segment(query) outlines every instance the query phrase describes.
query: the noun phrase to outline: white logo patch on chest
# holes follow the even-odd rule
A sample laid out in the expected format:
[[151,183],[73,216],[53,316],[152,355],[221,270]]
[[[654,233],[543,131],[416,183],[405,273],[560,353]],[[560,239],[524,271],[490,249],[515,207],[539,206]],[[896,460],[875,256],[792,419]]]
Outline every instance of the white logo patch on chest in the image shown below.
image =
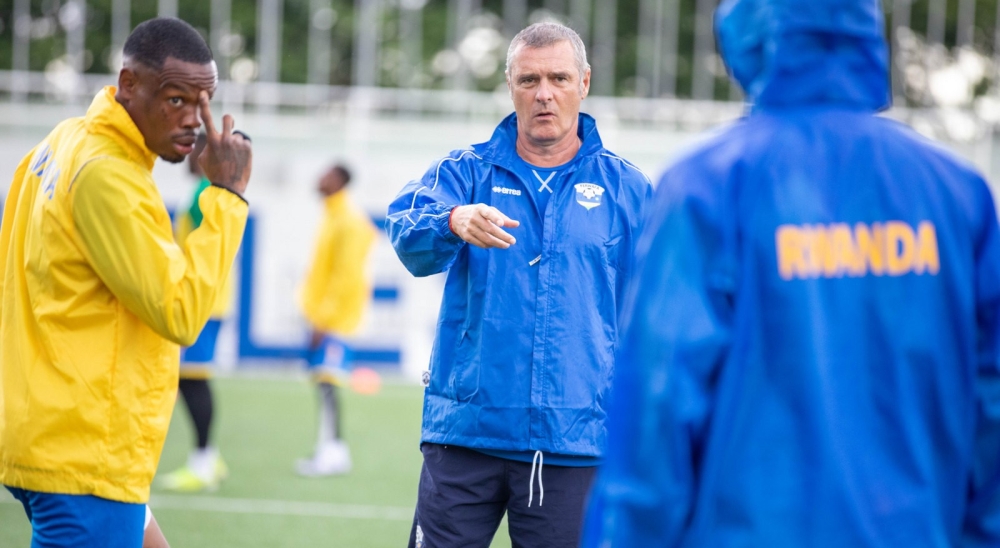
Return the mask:
[[605,192],[605,188],[592,183],[579,183],[574,186],[576,193],[576,201],[582,206],[589,210],[601,205],[603,193]]

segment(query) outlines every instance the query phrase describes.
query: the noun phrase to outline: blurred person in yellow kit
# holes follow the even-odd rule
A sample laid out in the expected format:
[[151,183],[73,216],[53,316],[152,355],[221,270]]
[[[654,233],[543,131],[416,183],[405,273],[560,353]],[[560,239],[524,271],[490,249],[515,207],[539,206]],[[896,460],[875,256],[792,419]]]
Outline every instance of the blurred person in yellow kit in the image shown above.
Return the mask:
[[[159,486],[167,490],[181,492],[195,492],[205,490],[215,490],[228,474],[228,469],[217,448],[209,444],[210,434],[214,419],[214,398],[210,383],[212,365],[215,360],[216,343],[222,323],[232,307],[232,274],[218,293],[208,322],[202,330],[194,344],[181,350],[179,391],[190,416],[195,434],[195,447],[191,452],[184,466],[160,478]],[[207,141],[205,133],[199,133],[192,154],[188,156],[188,167],[192,175],[198,179],[189,205],[177,215],[175,226],[175,238],[179,245],[183,245],[189,235],[201,225],[204,216],[200,207],[200,195],[211,186],[197,160]]]
[[319,431],[315,454],[310,458],[297,461],[295,470],[303,476],[322,476],[348,473],[351,467],[350,453],[342,437],[338,373],[345,371],[350,360],[350,350],[344,339],[359,327],[371,297],[371,285],[367,271],[367,259],[376,234],[372,221],[353,205],[345,189],[351,179],[351,173],[342,165],[334,165],[319,180],[318,191],[324,199],[325,212],[316,243],[311,266],[299,295],[299,304],[312,329],[307,356],[307,363],[318,389],[320,406]]
[[[0,235],[0,480],[22,504],[32,525],[32,547],[133,548],[148,546],[166,545],[145,505],[168,427],[178,379],[179,345],[191,345],[203,328],[234,261],[249,211],[243,195],[250,175],[251,147],[245,135],[233,131],[233,118],[224,115],[221,133],[213,124],[208,102],[217,85],[217,71],[210,49],[194,28],[178,19],[158,18],[139,24],[127,39],[117,88],[109,85],[98,93],[85,116],[62,121],[18,166],[8,197]],[[199,198],[204,220],[180,247],[174,240],[170,220],[151,173],[157,156],[175,164],[191,153],[202,121],[206,125],[207,145],[199,160],[212,186]]]

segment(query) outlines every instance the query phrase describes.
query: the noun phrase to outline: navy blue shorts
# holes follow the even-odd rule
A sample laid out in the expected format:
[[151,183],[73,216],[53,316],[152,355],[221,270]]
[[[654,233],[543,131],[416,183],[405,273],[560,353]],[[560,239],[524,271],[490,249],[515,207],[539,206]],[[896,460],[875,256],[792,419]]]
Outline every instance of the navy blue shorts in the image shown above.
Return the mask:
[[32,527],[31,548],[141,548],[143,541],[147,505],[118,502],[87,495],[71,495],[43,493],[7,487],[17,500],[21,502]]
[[488,548],[505,513],[513,548],[576,548],[579,544],[583,513],[596,467],[573,467],[542,465],[532,476],[532,464],[495,457],[462,447],[425,443],[420,446],[424,457],[414,521],[409,541],[409,548]]

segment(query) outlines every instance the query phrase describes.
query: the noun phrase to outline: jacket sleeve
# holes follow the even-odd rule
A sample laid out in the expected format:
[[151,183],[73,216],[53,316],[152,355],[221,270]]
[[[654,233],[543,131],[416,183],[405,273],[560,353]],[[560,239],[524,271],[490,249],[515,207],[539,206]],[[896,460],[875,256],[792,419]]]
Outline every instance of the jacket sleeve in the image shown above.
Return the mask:
[[28,169],[28,165],[35,152],[34,148],[22,160],[16,170],[4,204],[2,219],[0,223],[0,303],[4,302],[3,297],[5,274],[11,251],[11,241],[14,230],[15,212],[21,199],[21,193]]
[[87,164],[72,184],[72,213],[85,255],[98,276],[123,305],[161,336],[181,345],[193,344],[208,319],[219,291],[228,277],[241,241],[248,212],[247,202],[227,190],[215,186],[206,190],[200,200],[204,216],[201,226],[190,234],[182,247],[175,242],[160,196],[151,178],[127,162],[113,158],[104,158]]
[[[636,272],[630,283],[622,316],[623,336],[617,361],[609,420],[609,440],[606,460],[596,480],[588,508],[583,538],[585,547],[676,546],[691,513],[699,475],[697,459],[705,439],[713,397],[713,381],[730,348],[735,275],[726,258],[730,245],[721,221],[726,218],[692,183],[688,192],[673,183],[689,176],[669,171],[661,182],[637,248]],[[702,189],[714,186],[695,176]]]
[[967,489],[969,499],[964,527],[963,548],[1000,546],[1000,231],[992,201],[986,190],[986,196],[981,202],[988,204],[984,217],[985,223],[977,250],[976,275],[978,367],[977,376],[977,420],[975,460]]
[[476,154],[470,150],[455,153],[435,163],[420,180],[408,183],[389,206],[386,225],[386,231],[397,255],[406,268],[415,276],[426,276],[442,272],[450,268],[465,242],[452,232],[449,226],[449,218],[453,208],[470,203],[474,181],[471,160]]

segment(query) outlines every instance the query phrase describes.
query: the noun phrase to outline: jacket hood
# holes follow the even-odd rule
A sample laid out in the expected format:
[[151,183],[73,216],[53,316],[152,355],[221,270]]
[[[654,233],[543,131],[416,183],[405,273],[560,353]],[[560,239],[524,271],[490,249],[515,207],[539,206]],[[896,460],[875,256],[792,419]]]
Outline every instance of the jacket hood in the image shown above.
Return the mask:
[[[490,141],[472,146],[473,150],[485,160],[509,169],[514,165],[516,156],[517,124],[516,113],[511,113],[496,128]],[[604,150],[602,142],[596,127],[596,122],[592,116],[584,113],[579,113],[577,133],[581,140],[581,147],[576,156],[578,158],[598,153]]]
[[733,77],[741,85],[749,101],[760,107],[780,107],[828,104],[877,111],[890,106],[888,49],[883,34],[883,14],[878,0],[725,0],[717,10],[715,23],[720,51]]
[[111,136],[126,152],[131,159],[151,171],[158,156],[147,148],[144,137],[124,107],[116,99],[117,88],[113,86],[105,86],[95,97],[87,111],[86,122],[88,130],[92,132]]

